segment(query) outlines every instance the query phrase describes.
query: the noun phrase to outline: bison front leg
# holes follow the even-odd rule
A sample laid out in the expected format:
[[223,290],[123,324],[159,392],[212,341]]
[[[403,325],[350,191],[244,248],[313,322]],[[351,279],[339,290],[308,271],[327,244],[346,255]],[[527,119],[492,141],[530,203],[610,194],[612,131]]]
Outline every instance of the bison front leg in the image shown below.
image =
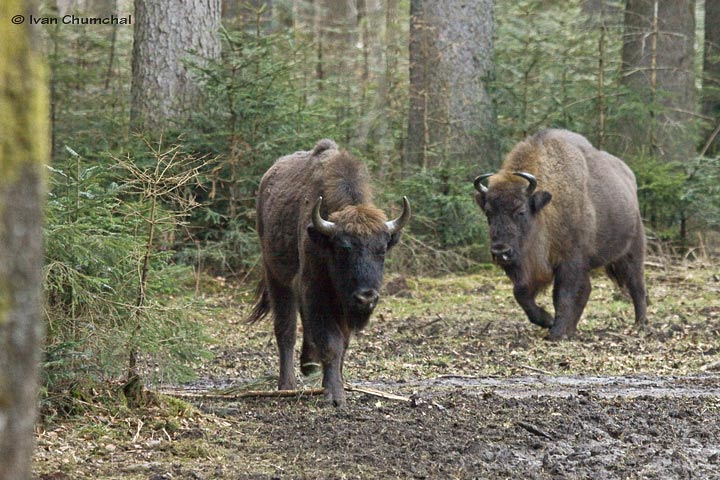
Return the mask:
[[514,288],[514,295],[518,304],[522,307],[529,319],[532,323],[545,328],[549,328],[553,326],[553,317],[544,309],[538,306],[535,301],[538,292],[538,288],[531,288],[525,285],[516,285]]
[[323,372],[323,379],[322,383],[326,399],[336,406],[343,406],[346,402],[346,395],[343,382],[342,374],[342,370],[344,355],[347,343],[341,331],[337,328],[326,330],[325,340],[321,344],[320,350]]
[[315,301],[319,298],[327,299],[317,295],[306,300],[303,316],[305,341],[308,346],[308,352],[312,352],[318,355],[322,368],[323,375],[322,384],[325,396],[328,401],[336,406],[343,406],[347,400],[342,379],[342,366],[344,354],[347,344],[345,337],[337,322],[338,315],[332,308]]
[[553,301],[555,309],[555,320],[548,336],[548,340],[560,340],[573,336],[577,330],[577,325],[591,293],[590,270],[587,266],[570,263],[556,268],[553,295]]

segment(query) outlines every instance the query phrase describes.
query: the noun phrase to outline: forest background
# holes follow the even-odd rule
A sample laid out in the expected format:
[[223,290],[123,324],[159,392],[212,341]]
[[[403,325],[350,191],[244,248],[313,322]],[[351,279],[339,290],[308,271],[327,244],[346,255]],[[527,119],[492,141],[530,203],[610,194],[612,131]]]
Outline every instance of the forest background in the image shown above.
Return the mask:
[[486,0],[427,2],[420,0],[285,0],[240,2],[198,1],[59,0],[42,2],[39,18],[132,16],[132,25],[38,25],[50,68],[52,155],[46,216],[44,397],[50,406],[80,382],[123,378],[174,381],[191,377],[193,364],[206,350],[201,323],[192,315],[194,298],[208,288],[207,277],[223,277],[251,288],[258,274],[259,252],[255,226],[255,193],[263,172],[281,155],[311,148],[320,138],[332,138],[369,165],[379,206],[396,215],[403,194],[412,199],[414,218],[388,263],[389,271],[430,275],[470,271],[488,262],[486,222],[473,200],[472,178],[496,167],[515,142],[546,127],[566,128],[585,135],[593,144],[624,159],[635,172],[651,251],[660,255],[709,256],[718,253],[720,144],[720,1]]

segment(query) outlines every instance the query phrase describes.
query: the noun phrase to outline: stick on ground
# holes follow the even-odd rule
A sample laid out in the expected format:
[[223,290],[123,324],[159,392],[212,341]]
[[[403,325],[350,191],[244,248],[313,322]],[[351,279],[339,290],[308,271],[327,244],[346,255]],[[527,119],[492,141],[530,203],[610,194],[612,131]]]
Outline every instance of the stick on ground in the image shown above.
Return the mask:
[[[320,395],[324,393],[323,388],[312,388],[310,389],[280,390],[250,390],[228,393],[190,392],[179,390],[162,390],[159,393],[181,398],[193,398],[213,400],[227,400],[229,401],[247,398],[280,398],[310,396]],[[411,398],[387,392],[385,392],[368,387],[356,386],[347,384],[345,387],[345,391],[362,393],[368,395],[395,401],[410,402]]]

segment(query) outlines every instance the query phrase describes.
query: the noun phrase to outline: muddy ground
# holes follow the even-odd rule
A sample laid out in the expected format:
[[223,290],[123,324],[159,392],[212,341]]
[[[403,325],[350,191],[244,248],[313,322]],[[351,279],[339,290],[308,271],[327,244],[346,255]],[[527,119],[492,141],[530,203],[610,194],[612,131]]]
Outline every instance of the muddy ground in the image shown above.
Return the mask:
[[[399,478],[720,478],[720,272],[713,265],[696,263],[679,266],[658,265],[647,273],[653,302],[649,310],[651,329],[639,333],[632,328],[632,305],[602,276],[593,279],[594,290],[576,339],[559,343],[546,342],[543,330],[530,325],[512,299],[510,284],[493,268],[470,276],[434,278],[390,278],[388,291],[368,329],[352,341],[344,372],[348,383],[404,396],[406,401],[351,391],[346,408],[327,407],[322,396],[305,395],[288,398],[239,398],[249,390],[272,390],[277,364],[270,324],[249,328],[239,323],[250,302],[247,286],[224,285],[218,279],[202,301],[202,318],[215,342],[212,346],[213,358],[197,366],[198,380],[186,385],[154,385],[155,393],[144,407],[130,408],[119,402],[85,399],[78,415],[47,417],[39,428],[35,472],[42,479],[128,478],[135,479]],[[303,381],[306,388],[317,386],[317,377]],[[180,399],[157,392],[174,392]]]

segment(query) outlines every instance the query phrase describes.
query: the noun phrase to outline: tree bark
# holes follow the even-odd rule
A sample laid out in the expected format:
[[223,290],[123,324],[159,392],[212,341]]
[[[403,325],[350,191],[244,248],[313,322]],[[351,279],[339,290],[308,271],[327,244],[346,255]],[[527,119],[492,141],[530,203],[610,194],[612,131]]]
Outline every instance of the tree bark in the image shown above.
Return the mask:
[[[702,114],[710,120],[703,130],[702,143],[707,142],[712,134],[720,123],[720,0],[705,0],[705,32],[703,60],[702,105]],[[708,154],[713,155],[720,153],[720,138],[716,138],[709,144]]]
[[30,467],[34,443],[33,434],[37,408],[38,367],[43,330],[42,311],[42,227],[43,171],[49,155],[49,103],[45,65],[29,22],[14,26],[9,19],[15,15],[37,15],[30,2],[19,0],[4,0],[0,5],[0,38],[4,39],[0,54],[0,133],[0,203],[0,480],[23,480],[32,478]]
[[220,46],[217,31],[220,25],[220,0],[135,0],[135,16],[131,96],[131,119],[151,129],[163,128],[174,120],[182,120],[196,105],[200,96],[199,86],[189,69],[183,64],[183,60],[191,57],[190,51],[205,59],[219,58]]
[[624,39],[622,53],[622,83],[630,91],[630,99],[636,106],[627,119],[618,126],[619,133],[625,138],[624,149],[629,153],[634,154],[644,151],[668,161],[684,161],[694,155],[696,144],[695,138],[696,104],[694,60],[695,18],[695,0],[628,0],[626,6]]
[[326,79],[343,76],[348,76],[352,71],[355,61],[356,52],[354,47],[357,39],[357,12],[354,0],[315,0],[316,28],[316,42],[318,50],[319,79]]
[[494,166],[499,157],[495,113],[488,91],[489,78],[492,74],[493,34],[493,2],[489,0],[451,0],[444,2],[425,0],[410,0],[411,19],[409,52],[410,62],[410,105],[408,123],[408,135],[405,154],[407,163],[424,169],[432,167],[472,164],[483,170]]

